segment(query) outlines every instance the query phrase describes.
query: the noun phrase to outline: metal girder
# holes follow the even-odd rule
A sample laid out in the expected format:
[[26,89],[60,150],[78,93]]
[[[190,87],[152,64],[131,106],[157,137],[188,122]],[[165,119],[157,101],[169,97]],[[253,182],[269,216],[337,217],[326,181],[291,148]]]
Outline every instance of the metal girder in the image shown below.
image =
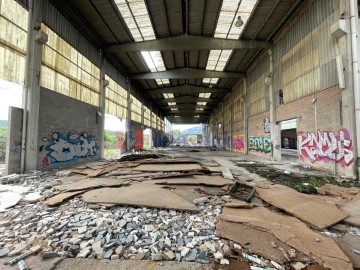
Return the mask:
[[211,98],[203,98],[191,96],[181,96],[183,97],[178,97],[162,99],[158,99],[155,101],[170,102],[188,103],[200,102],[204,102],[219,101],[219,99]]
[[269,42],[256,40],[235,40],[200,36],[184,35],[179,36],[152,40],[141,42],[136,42],[113,45],[106,48],[107,51],[110,52],[123,53],[131,51],[177,51],[200,50],[221,50],[244,49],[266,49],[270,48],[271,44]]
[[176,94],[177,93],[221,93],[227,94],[225,93],[231,92],[231,89],[211,88],[192,85],[183,85],[181,86],[170,87],[155,89],[147,90],[146,93],[149,94],[155,94],[172,93]]
[[181,69],[176,69],[157,72],[153,72],[137,74],[131,76],[130,79],[136,80],[147,79],[171,79],[194,78],[227,78],[244,77],[243,73],[229,72],[219,71],[207,70],[188,68],[179,68]]
[[164,116],[175,115],[181,115],[179,116],[184,115],[208,115],[212,112],[203,111],[199,110],[187,111],[182,111],[176,110],[178,111],[168,111],[163,113]]
[[193,109],[197,108],[199,109],[201,108],[205,110],[211,110],[217,107],[217,105],[206,105],[188,104],[177,104],[175,105],[160,105],[160,107],[166,107],[182,109]]

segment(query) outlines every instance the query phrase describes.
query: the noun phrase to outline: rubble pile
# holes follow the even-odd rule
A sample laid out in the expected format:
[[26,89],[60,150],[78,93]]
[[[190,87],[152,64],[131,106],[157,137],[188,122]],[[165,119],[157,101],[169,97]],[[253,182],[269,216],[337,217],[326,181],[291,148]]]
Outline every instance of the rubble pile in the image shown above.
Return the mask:
[[[172,158],[155,155],[130,155],[116,161],[94,162],[63,171],[49,172],[32,171],[28,174],[0,177],[0,257],[14,257],[7,263],[14,264],[32,254],[39,254],[44,258],[58,257],[117,260],[121,259],[163,261],[186,261],[204,264],[217,263],[225,265],[230,263],[230,258],[247,261],[252,269],[302,269],[311,264],[322,265],[330,269],[351,270],[354,254],[349,255],[348,244],[334,239],[339,235],[328,229],[332,226],[340,228],[339,222],[351,222],[356,226],[359,197],[357,190],[338,189],[332,185],[319,189],[320,196],[302,194],[287,187],[271,184],[264,180],[257,182],[242,181],[234,178],[230,169],[213,162],[199,162],[189,158]],[[349,235],[346,224],[343,234]],[[352,226],[352,232],[358,230]]]

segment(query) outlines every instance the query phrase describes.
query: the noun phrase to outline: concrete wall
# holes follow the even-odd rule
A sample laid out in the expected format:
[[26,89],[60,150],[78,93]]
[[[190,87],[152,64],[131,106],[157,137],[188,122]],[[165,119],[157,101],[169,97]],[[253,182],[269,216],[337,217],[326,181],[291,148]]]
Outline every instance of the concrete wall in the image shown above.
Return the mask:
[[248,118],[248,142],[247,140],[248,153],[252,155],[261,156],[267,158],[271,158],[271,144],[270,131],[268,126],[269,112],[266,112],[254,115]]
[[37,163],[37,168],[41,170],[69,166],[77,164],[89,162],[100,158],[100,141],[99,139],[101,126],[98,118],[97,120],[97,107],[93,106],[47,89],[41,87],[40,100],[40,112],[39,127],[38,146],[39,144]]
[[23,113],[23,109],[14,107],[9,107],[8,128],[8,134],[6,152],[6,158],[5,156],[6,161],[5,174],[20,173],[21,152],[22,136]]

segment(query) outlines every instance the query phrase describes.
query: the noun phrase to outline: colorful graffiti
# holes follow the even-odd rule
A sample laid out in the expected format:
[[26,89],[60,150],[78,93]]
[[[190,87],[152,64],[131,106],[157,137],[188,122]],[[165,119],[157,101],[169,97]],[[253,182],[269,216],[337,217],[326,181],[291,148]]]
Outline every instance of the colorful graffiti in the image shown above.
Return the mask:
[[143,137],[143,130],[136,130],[135,133],[135,149],[138,150],[143,149],[144,144]]
[[125,132],[123,131],[116,131],[115,135],[116,137],[116,149],[124,149],[125,147]]
[[349,131],[346,129],[341,129],[336,135],[332,132],[325,132],[317,131],[316,133],[310,132],[311,133],[298,132],[298,136],[299,152],[301,158],[309,158],[311,162],[322,161],[329,162],[334,161],[344,166],[348,166],[353,163],[354,159],[353,149],[352,142]]
[[233,151],[240,152],[240,153],[244,153],[245,151],[245,142],[243,134],[242,136],[234,136],[233,139],[232,143],[233,149]]
[[254,150],[258,152],[265,153],[270,153],[271,151],[271,142],[269,137],[249,137],[248,140],[249,151]]
[[45,137],[41,140],[44,142],[47,142],[47,145],[42,145],[39,150],[41,152],[44,148],[47,153],[42,161],[44,165],[52,165],[62,163],[71,163],[83,158],[93,157],[97,156],[97,152],[99,148],[96,139],[96,137],[85,132],[79,134],[69,133],[66,134],[58,132],[54,132],[51,136],[50,139]]

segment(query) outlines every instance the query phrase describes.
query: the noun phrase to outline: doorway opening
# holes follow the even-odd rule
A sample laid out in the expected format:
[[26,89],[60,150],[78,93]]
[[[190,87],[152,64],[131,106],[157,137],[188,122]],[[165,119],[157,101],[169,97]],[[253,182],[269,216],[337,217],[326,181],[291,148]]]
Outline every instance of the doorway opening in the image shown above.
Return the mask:
[[281,160],[292,161],[297,161],[298,159],[298,152],[297,147],[298,149],[297,140],[297,119],[289,119],[291,120],[282,121],[281,124]]

